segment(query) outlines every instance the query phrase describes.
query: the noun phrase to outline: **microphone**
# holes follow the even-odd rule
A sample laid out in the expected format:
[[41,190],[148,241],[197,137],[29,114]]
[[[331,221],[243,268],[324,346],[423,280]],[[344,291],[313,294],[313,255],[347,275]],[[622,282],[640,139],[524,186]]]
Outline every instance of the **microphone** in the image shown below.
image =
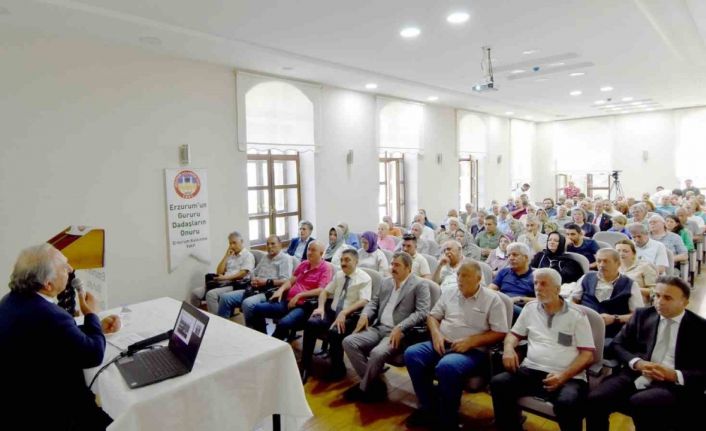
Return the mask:
[[82,280],[81,280],[78,278],[74,278],[71,282],[71,286],[78,292],[80,293],[83,292],[84,287],[83,284]]
[[156,335],[134,343],[128,346],[127,351],[127,355],[132,355],[138,351],[146,348],[153,344],[169,339],[171,337],[173,330],[170,330]]

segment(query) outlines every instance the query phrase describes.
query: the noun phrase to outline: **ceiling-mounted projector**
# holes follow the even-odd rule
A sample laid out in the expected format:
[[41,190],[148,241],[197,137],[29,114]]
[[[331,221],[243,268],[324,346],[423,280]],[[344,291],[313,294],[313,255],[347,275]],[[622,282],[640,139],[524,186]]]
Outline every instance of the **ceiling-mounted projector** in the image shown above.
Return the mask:
[[481,70],[483,71],[485,80],[481,83],[475,84],[472,88],[474,91],[479,92],[497,91],[498,89],[494,84],[494,80],[493,76],[490,47],[486,46],[482,47],[482,51]]

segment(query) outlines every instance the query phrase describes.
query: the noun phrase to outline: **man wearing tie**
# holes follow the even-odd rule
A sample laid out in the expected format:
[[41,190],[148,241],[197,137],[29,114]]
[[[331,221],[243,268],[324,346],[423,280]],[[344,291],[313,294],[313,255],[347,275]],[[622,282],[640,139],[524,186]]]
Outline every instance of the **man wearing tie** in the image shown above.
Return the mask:
[[[306,382],[316,341],[319,336],[326,334],[329,345],[329,353],[331,361],[331,370],[326,376],[326,380],[338,380],[346,376],[346,369],[343,360],[342,339],[352,332],[357,320],[351,316],[354,312],[360,310],[370,301],[372,293],[372,281],[370,276],[361,269],[357,268],[358,254],[355,249],[347,249],[342,252],[341,259],[341,270],[337,272],[332,280],[321,293],[318,300],[318,306],[313,312],[305,327],[301,361],[302,365],[302,381]],[[327,301],[329,297],[333,297],[332,301]]]
[[587,430],[592,431],[608,431],[608,415],[613,411],[620,410],[631,415],[637,431],[670,429],[688,424],[689,418],[699,414],[699,402],[703,408],[704,392],[706,385],[706,362],[701,351],[706,330],[706,320],[686,309],[690,294],[690,287],[681,278],[664,276],[658,279],[654,292],[653,307],[637,309],[629,321],[613,341],[613,350],[623,364],[623,370],[607,379],[590,393],[588,403]]

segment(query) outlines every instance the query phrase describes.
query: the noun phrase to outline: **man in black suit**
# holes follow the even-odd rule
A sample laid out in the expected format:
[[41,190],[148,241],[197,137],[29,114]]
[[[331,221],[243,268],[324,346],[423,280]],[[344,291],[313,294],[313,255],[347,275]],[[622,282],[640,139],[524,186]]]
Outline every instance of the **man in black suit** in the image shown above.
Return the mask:
[[14,423],[17,429],[40,430],[103,430],[113,421],[96,403],[94,395],[86,386],[83,369],[101,365],[106,344],[103,331],[112,332],[119,328],[120,322],[118,316],[110,316],[101,322],[95,314],[98,308],[94,297],[89,293],[79,293],[79,304],[84,317],[84,325],[78,326],[71,315],[56,304],[56,296],[66,288],[68,275],[72,270],[65,256],[48,243],[23,250],[18,257],[9,284],[11,291],[0,300],[0,373],[7,395],[3,404],[3,420],[9,424]]
[[678,277],[665,277],[658,278],[654,293],[653,307],[636,309],[632,317],[613,341],[614,352],[623,364],[623,369],[616,375],[610,377],[590,393],[588,403],[587,430],[592,431],[608,431],[608,415],[615,410],[624,411],[632,416],[637,431],[678,429],[688,424],[690,418],[700,413],[699,407],[703,408],[704,392],[706,385],[706,362],[702,353],[704,336],[706,332],[706,320],[685,309],[689,301],[690,287]]

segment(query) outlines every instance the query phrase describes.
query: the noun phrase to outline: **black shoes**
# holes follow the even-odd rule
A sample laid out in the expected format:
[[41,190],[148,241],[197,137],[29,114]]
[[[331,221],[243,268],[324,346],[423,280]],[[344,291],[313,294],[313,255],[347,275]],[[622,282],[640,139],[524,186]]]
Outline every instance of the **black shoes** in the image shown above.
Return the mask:
[[435,425],[436,418],[433,414],[425,410],[417,409],[406,419],[405,423],[407,427],[414,428],[418,427],[431,428]]

